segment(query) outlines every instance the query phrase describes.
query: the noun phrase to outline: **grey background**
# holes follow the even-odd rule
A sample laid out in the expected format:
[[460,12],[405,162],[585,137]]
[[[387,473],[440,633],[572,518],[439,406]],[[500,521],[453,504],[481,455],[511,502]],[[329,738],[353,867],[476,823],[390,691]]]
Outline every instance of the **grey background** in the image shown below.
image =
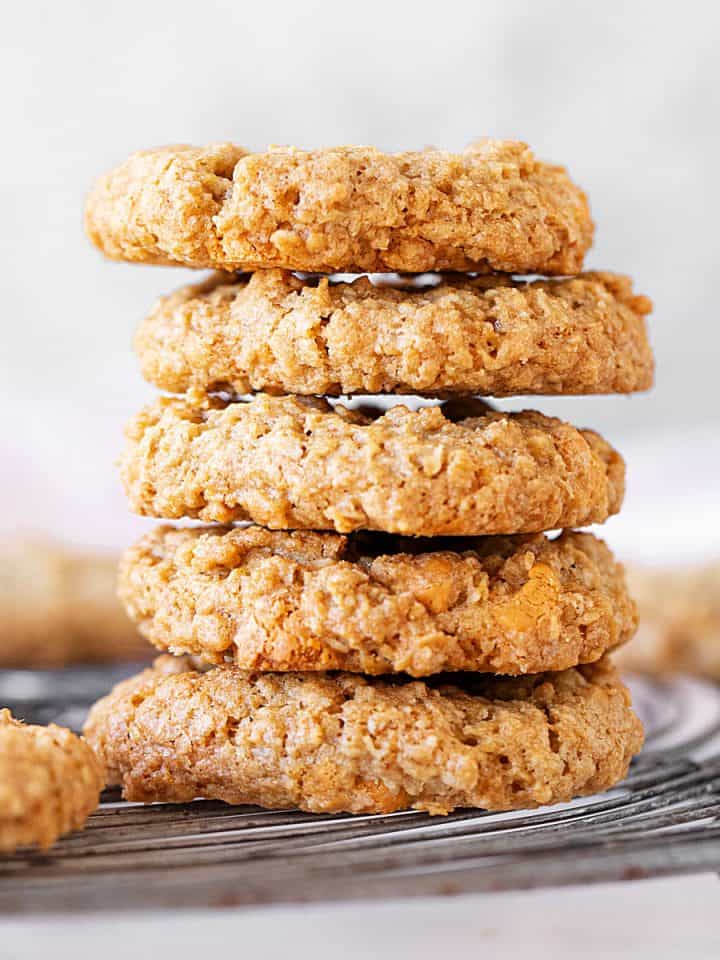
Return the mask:
[[524,138],[542,158],[564,163],[589,193],[598,233],[587,265],[629,273],[656,304],[650,327],[658,359],[658,388],[643,397],[533,400],[533,405],[606,431],[612,441],[700,422],[715,423],[720,332],[717,320],[718,284],[720,89],[720,4],[696,2],[521,3],[517,0],[398,4],[368,0],[361,4],[279,1],[264,3],[126,0],[122,3],[25,3],[4,10],[0,76],[5,101],[0,171],[2,321],[0,453],[5,464],[2,492],[12,505],[2,525],[50,526],[75,539],[126,541],[126,511],[111,463],[120,446],[121,424],[152,391],[141,383],[129,345],[133,329],[156,296],[188,280],[187,271],[107,264],[86,244],[81,227],[82,199],[93,178],[136,149],[169,142],[232,139],[254,149],[273,141],[308,146],[364,141],[391,150],[435,144],[452,150],[481,135]]

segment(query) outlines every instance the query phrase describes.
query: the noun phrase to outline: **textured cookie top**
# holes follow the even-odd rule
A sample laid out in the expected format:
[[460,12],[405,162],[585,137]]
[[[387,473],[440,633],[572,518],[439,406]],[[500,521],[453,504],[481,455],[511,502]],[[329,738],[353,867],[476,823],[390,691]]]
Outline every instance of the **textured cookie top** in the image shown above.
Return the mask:
[[457,670],[518,674],[558,670],[599,659],[604,652],[631,638],[636,626],[636,609],[626,590],[622,568],[604,544],[589,534],[567,532],[553,541],[541,535],[448,540],[409,540],[376,534],[345,536],[332,533],[276,532],[253,526],[245,528],[156,529],[126,553],[120,566],[120,594],[140,630],[160,649],[182,654],[196,654],[220,664],[227,659],[248,670],[346,670],[372,674],[403,672],[417,676]]
[[47,727],[27,725],[13,719],[8,710],[0,710],[0,852],[9,853],[21,846],[34,845],[47,848],[62,834],[82,827],[90,813],[96,808],[104,782],[100,766],[91,748],[67,729],[52,724]]
[[162,399],[146,407],[129,425],[120,471],[132,508],[138,513],[166,518],[193,517],[211,521],[251,520],[273,529],[328,529],[343,532],[365,529],[421,536],[533,532],[600,522],[619,509],[624,491],[624,462],[599,435],[531,411],[512,414],[493,412],[476,400],[412,411],[400,404],[377,418],[318,400],[260,395],[251,402],[226,403],[213,398],[196,407],[180,399]]
[[287,272],[268,270],[237,278],[218,273],[203,284],[183,288],[160,300],[138,331],[135,344],[145,378],[162,389],[178,393],[193,389],[242,393],[254,392],[339,395],[343,394],[391,392],[429,395],[456,392],[486,395],[623,393],[650,388],[653,378],[653,359],[647,336],[645,317],[652,307],[647,297],[634,295],[630,279],[606,273],[588,273],[576,278],[525,283],[505,277],[446,278],[436,286],[409,290],[375,285],[364,276],[351,283],[302,280]]
[[59,544],[43,540],[9,539],[0,541],[0,667],[46,667],[77,663],[148,659],[149,647],[129,621],[116,597],[116,557],[88,551],[68,551]]
[[106,764],[110,782],[121,784],[128,800],[184,802],[199,796],[235,803],[253,803],[272,808],[293,806],[312,811],[386,812],[411,807],[444,814],[457,806],[505,809],[537,806],[605,789],[619,780],[642,743],[642,726],[630,708],[630,696],[608,663],[515,680],[463,674],[452,683],[370,679],[354,674],[292,673],[247,673],[229,665],[203,673],[182,671],[182,661],[162,657],[157,667],[124,682],[91,709],[85,735]]
[[457,155],[433,149],[388,155],[370,147],[352,146],[310,151],[278,146],[263,153],[250,153],[230,143],[205,147],[173,146],[137,153],[97,182],[86,203],[86,230],[93,243],[112,259],[237,270],[274,267],[311,272],[421,272],[430,270],[562,274],[578,273],[592,239],[593,227],[585,194],[574,185],[563,168],[539,162],[524,143],[482,139]]

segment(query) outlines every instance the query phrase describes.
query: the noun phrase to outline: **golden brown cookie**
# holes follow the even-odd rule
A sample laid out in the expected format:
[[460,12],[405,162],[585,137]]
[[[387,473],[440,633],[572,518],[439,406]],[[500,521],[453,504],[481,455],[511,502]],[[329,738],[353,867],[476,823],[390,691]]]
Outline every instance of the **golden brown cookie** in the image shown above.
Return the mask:
[[364,276],[351,283],[303,280],[288,272],[269,270],[234,278],[218,273],[202,284],[184,287],[159,301],[136,335],[135,344],[145,378],[162,389],[178,393],[190,390],[340,395],[387,392],[429,395],[467,393],[484,395],[625,393],[650,388],[653,380],[653,361],[644,316],[652,309],[648,297],[633,295],[630,279],[606,273],[588,273],[579,277],[527,283],[500,276],[471,278],[447,277],[438,286],[409,289],[375,285]]
[[457,155],[433,149],[386,155],[371,147],[354,146],[308,151],[276,146],[264,153],[250,153],[230,143],[205,147],[173,146],[137,153],[97,182],[86,203],[86,230],[93,243],[112,259],[230,270],[276,267],[311,272],[421,272],[431,270],[560,274],[577,274],[592,240],[593,227],[585,194],[571,181],[563,168],[538,161],[524,143],[482,139]]
[[600,522],[619,510],[624,490],[624,462],[599,435],[531,411],[513,414],[492,412],[476,401],[412,411],[400,404],[377,418],[318,400],[260,395],[250,402],[227,403],[213,398],[195,406],[181,399],[164,398],[146,407],[130,424],[120,470],[132,508],[138,513],[166,518],[190,517],[222,522],[248,519],[273,529],[334,529],[340,533],[363,529],[422,536],[533,532]]
[[177,654],[195,654],[218,664],[228,660],[243,668],[274,671],[341,670],[374,674],[405,672],[417,677],[447,671],[475,671],[515,675],[562,669],[599,659],[605,652],[630,639],[638,623],[634,604],[627,593],[623,572],[603,542],[588,534],[566,532],[552,541],[542,535],[448,540],[413,540],[375,534],[343,536],[334,533],[274,532],[252,525],[246,528],[158,528],[125,553],[120,570],[120,596],[143,634],[158,648]]
[[604,790],[622,778],[642,743],[642,725],[631,709],[630,696],[607,661],[562,672],[507,679],[468,674],[430,683],[396,678],[369,679],[346,673],[248,673],[230,665],[205,672],[179,672],[181,662],[161,657],[156,666],[121,684],[92,708],[84,733],[106,766],[109,782],[122,785],[126,799],[147,802],[186,802],[198,797],[276,808],[295,807],[316,812],[384,813],[412,807],[438,814],[460,807],[511,809],[542,805]]
[[637,597],[641,620],[637,638],[623,654],[620,662],[623,668],[659,675],[686,673],[720,681],[720,561],[705,565],[687,568],[646,568],[630,566],[628,572],[633,594]]
[[116,596],[116,557],[88,551],[72,550],[46,540],[18,539],[0,541],[0,667],[49,667],[67,664],[149,659],[150,648],[127,618]]
[[47,727],[27,725],[13,719],[8,710],[0,710],[0,853],[10,853],[18,847],[34,844],[46,849],[62,834],[82,828],[91,812],[96,808],[104,782],[100,766],[91,748],[82,740],[66,729],[52,724]]

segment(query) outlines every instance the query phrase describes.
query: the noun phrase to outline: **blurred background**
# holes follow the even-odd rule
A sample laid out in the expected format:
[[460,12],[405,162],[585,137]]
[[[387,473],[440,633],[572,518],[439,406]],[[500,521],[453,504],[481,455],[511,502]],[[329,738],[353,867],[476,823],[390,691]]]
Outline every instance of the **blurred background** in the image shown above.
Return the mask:
[[93,178],[137,149],[165,143],[230,139],[257,149],[273,142],[309,147],[359,141],[393,151],[431,144],[454,150],[481,135],[524,139],[545,159],[562,162],[589,194],[598,230],[588,265],[629,273],[656,304],[649,324],[658,362],[658,387],[645,396],[530,401],[532,405],[604,432],[628,458],[630,487],[625,512],[604,529],[609,540],[627,557],[650,562],[688,561],[720,553],[720,438],[717,391],[720,332],[717,316],[720,113],[720,6],[711,3],[611,2],[596,4],[508,0],[406,4],[322,2],[247,4],[222,0],[59,4],[28,1],[5,12],[0,67],[5,104],[0,165],[3,327],[0,388],[3,511],[0,532],[47,531],[73,544],[116,550],[148,526],[129,514],[114,469],[123,423],[153,392],[141,382],[130,344],[134,328],[157,296],[187,281],[189,271],[106,264],[85,240],[81,224],[83,198]]

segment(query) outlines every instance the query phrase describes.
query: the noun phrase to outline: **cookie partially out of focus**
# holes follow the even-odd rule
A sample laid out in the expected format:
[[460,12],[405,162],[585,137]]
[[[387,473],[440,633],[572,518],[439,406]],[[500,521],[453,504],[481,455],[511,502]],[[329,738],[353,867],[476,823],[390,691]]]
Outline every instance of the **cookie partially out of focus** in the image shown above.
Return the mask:
[[90,746],[68,729],[51,724],[47,727],[25,724],[13,719],[8,710],[0,710],[0,853],[12,853],[17,847],[33,845],[47,848],[65,833],[82,828],[91,812],[97,807],[104,781],[101,767]]
[[630,591],[639,605],[640,626],[633,643],[620,652],[617,661],[622,668],[656,675],[687,673],[720,681],[720,560],[700,567],[645,569],[631,566],[627,569]]
[[67,550],[58,544],[41,540],[11,539],[0,542],[0,668],[60,667],[68,664],[139,660],[147,659],[150,648],[127,618],[116,596],[116,558],[100,553]]

